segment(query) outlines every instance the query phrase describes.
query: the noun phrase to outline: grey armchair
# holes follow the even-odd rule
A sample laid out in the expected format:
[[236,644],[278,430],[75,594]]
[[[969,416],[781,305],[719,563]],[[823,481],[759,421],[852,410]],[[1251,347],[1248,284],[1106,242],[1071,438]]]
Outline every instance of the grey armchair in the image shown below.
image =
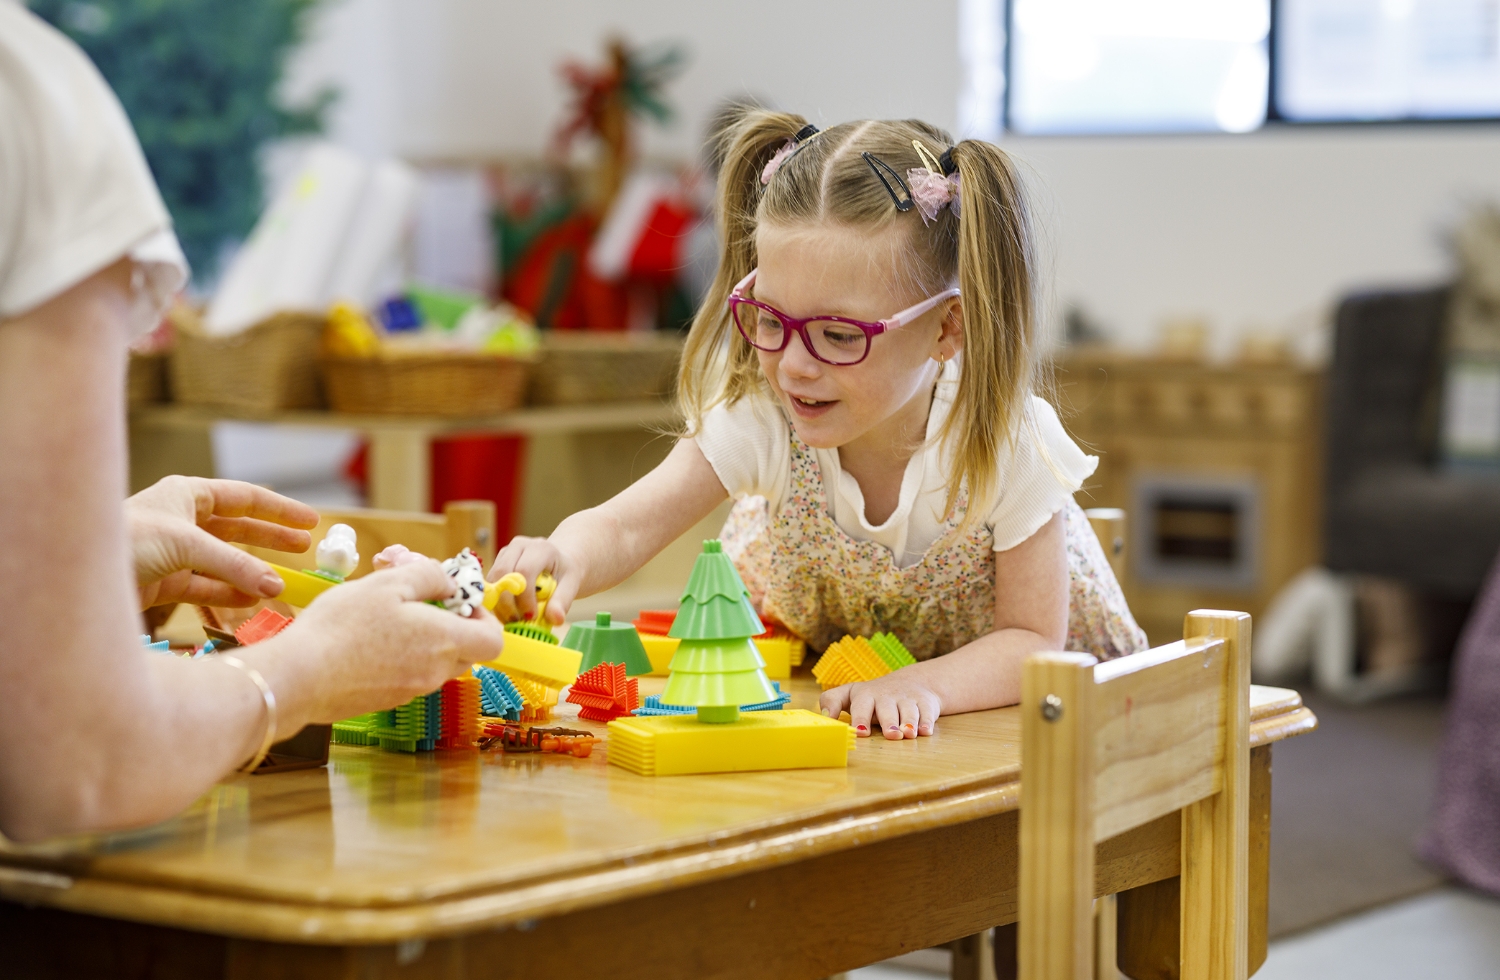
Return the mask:
[[1353,295],[1339,308],[1327,390],[1325,502],[1325,561],[1333,571],[1380,576],[1399,580],[1428,595],[1457,600],[1473,599],[1500,546],[1500,477],[1445,473],[1436,465],[1435,452],[1444,314],[1448,289]]

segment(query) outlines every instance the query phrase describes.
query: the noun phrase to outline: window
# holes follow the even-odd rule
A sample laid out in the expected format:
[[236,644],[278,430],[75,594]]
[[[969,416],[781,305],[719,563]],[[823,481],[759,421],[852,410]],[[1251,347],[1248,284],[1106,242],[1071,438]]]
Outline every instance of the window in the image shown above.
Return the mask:
[[1010,5],[1008,127],[1017,132],[1035,134],[1222,131],[1243,132],[1258,128],[1265,120],[1269,77],[1268,44],[1271,17],[1270,0],[1013,0]]
[[1355,121],[1500,117],[1500,0],[1278,0],[1276,39],[1276,114],[1291,121]]

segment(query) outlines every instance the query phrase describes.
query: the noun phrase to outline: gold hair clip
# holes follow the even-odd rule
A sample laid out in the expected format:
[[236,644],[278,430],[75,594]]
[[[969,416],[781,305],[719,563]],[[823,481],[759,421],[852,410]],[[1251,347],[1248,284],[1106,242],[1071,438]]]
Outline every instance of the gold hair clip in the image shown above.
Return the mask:
[[936,158],[932,157],[926,147],[918,139],[914,139],[910,142],[916,150],[924,166],[932,173],[942,175],[944,171]]

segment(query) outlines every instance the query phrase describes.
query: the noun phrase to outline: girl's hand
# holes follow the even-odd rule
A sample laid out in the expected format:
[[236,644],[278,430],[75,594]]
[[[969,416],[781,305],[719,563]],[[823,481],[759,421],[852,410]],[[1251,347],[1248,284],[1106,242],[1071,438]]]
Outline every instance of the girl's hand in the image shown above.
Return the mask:
[[237,481],[170,476],[126,500],[125,512],[142,608],[175,602],[217,606],[247,606],[282,593],[283,583],[265,562],[225,542],[237,542],[289,552],[305,552],[312,542],[308,530],[317,526],[318,514],[309,506],[257,486]]
[[436,561],[428,559],[373,573],[323,593],[279,636],[249,649],[284,641],[287,655],[277,661],[282,668],[300,675],[295,683],[281,689],[310,699],[300,708],[310,723],[334,722],[365,712],[387,709],[439,688],[446,681],[467,671],[474,662],[498,658],[505,640],[502,625],[483,609],[470,619],[428,604],[426,600],[440,600],[454,594],[453,582]]
[[526,589],[516,597],[502,592],[494,612],[503,621],[534,617],[537,606],[535,589],[537,576],[543,572],[550,572],[558,584],[546,605],[546,619],[555,626],[562,623],[586,576],[586,568],[583,561],[564,551],[547,538],[517,536],[498,553],[486,578],[493,583],[509,572],[519,572],[527,581]]
[[868,737],[871,733],[872,717],[887,739],[896,740],[932,734],[943,705],[940,698],[909,666],[872,681],[852,683],[828,690],[820,697],[820,708],[825,715],[836,718],[844,711],[848,711],[857,736]]

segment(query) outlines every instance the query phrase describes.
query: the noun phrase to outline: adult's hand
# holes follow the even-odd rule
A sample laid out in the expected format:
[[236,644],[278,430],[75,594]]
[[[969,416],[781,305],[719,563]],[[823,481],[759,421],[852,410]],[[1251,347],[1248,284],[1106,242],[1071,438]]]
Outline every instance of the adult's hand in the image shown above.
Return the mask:
[[278,668],[297,674],[292,684],[277,688],[278,697],[305,699],[298,713],[308,722],[334,722],[361,713],[390,708],[440,687],[445,681],[466,672],[473,663],[499,657],[505,637],[501,623],[485,610],[468,619],[428,603],[452,596],[455,584],[435,560],[424,559],[362,577],[323,593],[284,631],[264,646],[282,642],[294,655],[279,659]]
[[305,552],[312,542],[308,530],[317,526],[318,515],[311,507],[261,487],[238,481],[170,476],[129,498],[124,506],[142,608],[175,602],[217,606],[245,606],[280,594],[284,584],[265,562],[227,543],[234,542],[290,552]]

